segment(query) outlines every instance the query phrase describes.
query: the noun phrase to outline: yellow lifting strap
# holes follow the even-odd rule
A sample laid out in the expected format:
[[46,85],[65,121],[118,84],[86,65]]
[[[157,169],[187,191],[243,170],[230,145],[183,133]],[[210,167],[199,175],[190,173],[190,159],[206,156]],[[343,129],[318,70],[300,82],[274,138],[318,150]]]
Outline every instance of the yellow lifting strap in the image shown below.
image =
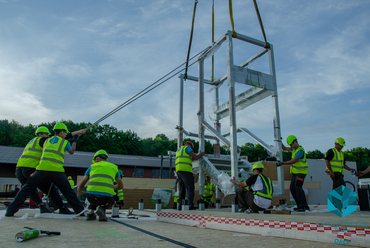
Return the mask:
[[253,0],[255,8],[259,22],[261,29],[263,34],[264,40],[266,44],[265,48],[269,48],[270,46],[270,45],[267,41],[263,25],[261,17],[259,11],[256,0]]
[[[264,39],[264,40],[266,44],[265,48],[270,48],[270,44],[267,41],[266,36],[263,25],[262,21],[257,4],[256,0],[253,0],[256,12],[259,22]],[[235,30],[234,29],[233,11],[232,8],[232,0],[229,0],[229,10],[230,18],[232,29],[232,37],[235,38],[237,37],[237,34]]]
[[187,78],[187,75],[188,65],[190,53],[192,41],[194,25],[195,16],[197,3],[198,3],[198,0],[195,0],[194,5],[193,13],[192,24],[190,38],[189,44],[187,57],[185,69],[185,73],[184,77],[186,81]]
[[230,18],[232,29],[232,37],[235,38],[237,37],[237,34],[234,28],[233,12],[232,7],[232,0],[229,0],[229,12]]

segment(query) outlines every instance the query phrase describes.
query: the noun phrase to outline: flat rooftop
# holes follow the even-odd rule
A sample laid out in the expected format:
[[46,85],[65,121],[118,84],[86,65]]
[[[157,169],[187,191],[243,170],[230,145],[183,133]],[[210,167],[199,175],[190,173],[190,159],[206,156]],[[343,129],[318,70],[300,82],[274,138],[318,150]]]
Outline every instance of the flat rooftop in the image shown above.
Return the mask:
[[[38,209],[22,209],[12,217],[4,217],[5,209],[0,210],[1,242],[0,247],[16,247],[22,244],[14,239],[16,233],[26,230],[24,226],[50,231],[61,231],[61,236],[43,234],[39,237],[21,242],[28,247],[153,247],[207,247],[217,245],[217,247],[241,246],[256,247],[282,247],[337,247],[341,233],[353,231],[348,245],[359,247],[367,247],[370,240],[370,211],[356,211],[343,218],[339,217],[332,213],[325,211],[325,206],[310,206],[312,211],[304,213],[294,213],[290,215],[274,214],[256,214],[232,213],[230,209],[208,209],[204,211],[195,210],[189,211],[180,211],[169,209],[165,209],[157,213],[153,210],[133,210],[133,214],[138,215],[136,219],[128,219],[128,209],[120,210],[120,218],[110,218],[107,222],[91,221],[86,221],[84,217],[76,217],[68,215],[50,214],[39,214]],[[331,229],[321,233],[317,233],[317,223]],[[111,217],[109,209],[106,217]],[[283,235],[275,235],[278,230]],[[288,222],[292,228],[288,230]],[[335,234],[335,228],[340,229]],[[354,235],[360,233],[359,237]],[[148,217],[140,217],[144,215]]]

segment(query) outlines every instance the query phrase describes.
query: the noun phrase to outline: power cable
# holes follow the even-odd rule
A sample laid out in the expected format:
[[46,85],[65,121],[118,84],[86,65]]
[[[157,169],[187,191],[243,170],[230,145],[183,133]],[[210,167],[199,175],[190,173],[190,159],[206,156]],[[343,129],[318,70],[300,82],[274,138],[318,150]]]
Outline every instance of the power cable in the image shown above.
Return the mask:
[[[180,67],[187,63],[186,61],[159,79],[138,93],[117,107],[104,116],[99,119],[87,128],[87,130],[98,124],[102,121],[106,119],[119,111],[133,102],[145,95],[173,77],[182,71],[196,63],[198,61],[195,61],[181,70],[177,71]],[[210,48],[211,47],[208,47],[195,55],[188,61],[190,61]],[[163,79],[172,74],[173,72],[173,75],[172,75],[166,79]],[[160,81],[163,80],[162,82]]]

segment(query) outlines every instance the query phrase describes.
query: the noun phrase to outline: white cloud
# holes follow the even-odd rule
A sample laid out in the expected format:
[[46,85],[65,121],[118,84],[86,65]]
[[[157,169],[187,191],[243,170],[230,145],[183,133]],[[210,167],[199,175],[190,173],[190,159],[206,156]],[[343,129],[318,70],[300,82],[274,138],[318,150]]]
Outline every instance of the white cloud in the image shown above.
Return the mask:
[[[76,121],[94,122],[186,60],[194,2],[156,0],[150,1],[111,1],[91,4],[87,12],[86,6],[76,5],[73,12],[48,8],[40,9],[38,5],[26,2],[8,3],[13,9],[0,10],[0,48],[1,118],[13,119],[24,124],[64,119]],[[258,2],[268,41],[274,45],[277,74],[282,136],[295,133],[308,148],[320,147],[324,149],[332,144],[324,142],[339,134],[350,138],[348,144],[363,144],[357,130],[369,133],[360,117],[368,104],[370,51],[366,45],[369,39],[369,1],[312,1],[306,2],[269,0]],[[124,130],[131,129],[141,137],[153,137],[160,132],[171,138],[177,137],[175,127],[178,123],[178,90],[179,80],[177,76],[101,123],[108,123]],[[273,144],[272,110],[271,97],[237,113],[238,126],[246,127],[269,144]],[[233,4],[235,27],[237,32],[262,40],[262,35],[252,2],[234,0]],[[211,3],[198,1],[191,57],[211,44]],[[184,126],[187,131],[197,132],[198,86],[196,82],[185,81]],[[227,1],[215,1],[215,40],[231,28]],[[223,45],[215,56],[215,78],[226,74],[226,49]],[[256,52],[249,47],[244,47],[235,41],[234,61],[243,61]],[[213,92],[206,93],[206,120],[212,125]],[[228,99],[228,90],[226,82],[220,95],[220,104]],[[222,132],[229,132],[229,117],[222,120]],[[243,134],[237,134],[241,144],[252,141]],[[197,76],[198,67],[196,63],[189,71],[189,75]],[[254,63],[253,69],[267,70],[263,63]],[[210,62],[208,58],[205,76],[210,77]],[[336,119],[339,106],[343,119]],[[314,136],[319,136],[320,146],[315,143]],[[18,5],[27,12],[16,12]],[[9,14],[1,15],[4,10],[8,10]],[[345,119],[350,116],[351,122]]]

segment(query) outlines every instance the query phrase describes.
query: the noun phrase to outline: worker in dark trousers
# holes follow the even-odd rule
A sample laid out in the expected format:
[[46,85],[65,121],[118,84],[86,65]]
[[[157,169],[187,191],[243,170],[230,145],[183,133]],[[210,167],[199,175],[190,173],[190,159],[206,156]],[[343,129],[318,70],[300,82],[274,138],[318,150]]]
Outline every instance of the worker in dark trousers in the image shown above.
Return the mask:
[[180,211],[182,207],[182,200],[185,199],[186,194],[189,202],[189,209],[191,210],[195,209],[193,201],[195,192],[194,185],[194,177],[192,171],[192,161],[197,160],[204,156],[206,152],[201,152],[198,154],[193,153],[194,147],[193,143],[190,141],[186,141],[183,146],[182,146],[176,151],[175,169],[179,179],[178,183],[179,189],[179,197],[177,207]]
[[333,182],[333,189],[334,189],[342,185],[345,186],[344,175],[344,169],[348,170],[349,171],[355,171],[355,169],[350,168],[346,165],[344,157],[344,153],[341,151],[343,147],[344,145],[345,147],[345,140],[340,137],[335,140],[335,147],[327,151],[325,159],[326,167],[327,170]]
[[114,202],[115,190],[114,183],[117,182],[117,190],[123,190],[123,185],[121,177],[118,171],[117,165],[107,162],[108,156],[107,152],[104,150],[100,150],[95,153],[92,161],[93,163],[87,170],[81,182],[78,186],[77,190],[78,196],[82,195],[82,191],[85,184],[89,181],[86,191],[87,195],[87,198],[90,203],[89,208],[87,215],[86,220],[96,220],[96,216],[94,212],[98,206],[96,213],[99,217],[99,221],[107,221],[106,214],[106,209],[111,207]]
[[[30,140],[26,146],[21,156],[18,161],[16,166],[16,170],[15,174],[20,183],[23,185],[27,182],[31,174],[35,172],[36,168],[40,161],[42,154],[43,145],[47,138],[49,137],[50,133],[47,127],[43,126],[37,128],[35,133],[36,137]],[[35,204],[39,207],[41,213],[46,213],[50,212],[46,207],[39,195],[37,188],[35,191],[31,193],[30,197]]]
[[303,187],[304,180],[308,172],[308,165],[306,159],[306,155],[303,147],[299,145],[296,136],[291,135],[287,137],[287,142],[290,147],[285,147],[282,143],[282,149],[286,151],[291,151],[292,153],[291,160],[283,162],[277,162],[277,166],[280,166],[284,164],[290,164],[291,181],[290,186],[290,191],[298,207],[293,210],[300,212],[305,212],[306,210],[310,211],[309,207],[308,207]]
[[[272,183],[270,179],[267,176],[263,175],[264,166],[261,162],[257,162],[253,164],[252,169],[254,175],[250,177],[244,182],[236,181],[234,176],[230,181],[239,187],[236,191],[239,207],[242,209],[239,211],[243,212],[249,208],[251,213],[256,213],[259,211],[263,211],[271,206],[271,202],[273,190]],[[249,190],[246,189],[249,188]]]
[[[76,193],[72,190],[63,168],[65,152],[67,150],[69,154],[73,154],[76,148],[76,143],[79,137],[78,135],[74,136],[72,146],[69,141],[65,139],[69,130],[64,123],[57,123],[54,127],[55,136],[47,139],[44,143],[42,156],[35,172],[31,175],[22,189],[20,190],[15,198],[8,207],[5,216],[13,216],[31,193],[38,187],[45,193],[51,192],[49,195],[54,209],[59,209],[59,214],[74,214],[64,205],[59,193],[55,187],[50,187],[53,183],[63,194],[76,213],[80,213],[85,209],[77,197]],[[86,133],[85,128],[80,133]]]

